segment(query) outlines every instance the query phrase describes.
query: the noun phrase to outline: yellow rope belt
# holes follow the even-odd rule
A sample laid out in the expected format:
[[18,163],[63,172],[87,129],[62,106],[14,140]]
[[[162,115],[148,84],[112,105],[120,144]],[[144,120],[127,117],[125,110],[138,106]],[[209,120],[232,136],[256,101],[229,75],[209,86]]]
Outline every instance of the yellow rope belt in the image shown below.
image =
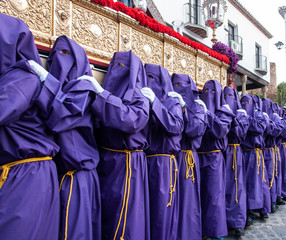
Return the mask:
[[236,189],[235,198],[235,202],[238,203],[237,194],[238,194],[237,183],[237,154],[236,152],[237,146],[240,146],[240,144],[228,144],[229,146],[233,146],[233,164],[232,168],[235,172],[235,181]]
[[198,152],[198,154],[206,154],[218,152],[221,152],[221,150],[212,150],[214,151],[202,152]]
[[[181,151],[186,153],[185,156],[186,172],[186,179],[191,178],[192,178],[192,182],[195,183],[194,169],[195,163],[193,153],[193,151],[196,151],[194,150],[183,150]],[[189,172],[191,169],[192,174],[190,175],[189,176]]]
[[278,174],[278,160],[281,161],[280,155],[280,151],[278,147],[277,146],[276,144],[275,147],[275,152],[277,153],[276,160],[276,177]]
[[73,171],[68,171],[62,178],[60,185],[59,191],[61,190],[62,186],[62,184],[66,176],[70,176],[71,178],[70,188],[67,204],[66,210],[65,227],[65,237],[64,239],[66,240],[67,238],[68,221],[68,217],[70,201],[72,193],[73,183],[73,174],[77,171],[75,170],[71,170]]
[[271,148],[264,148],[267,149],[271,149],[272,150],[273,160],[273,169],[272,178],[270,182],[270,186],[269,189],[271,189],[273,184],[275,172],[276,159],[276,155],[275,150],[272,146]]
[[31,158],[20,160],[5,164],[5,165],[0,166],[0,170],[3,170],[1,175],[0,178],[0,189],[1,189],[5,182],[8,176],[10,168],[17,165],[25,163],[35,162],[39,161],[52,160],[52,158],[50,157],[40,157],[36,158]]
[[119,219],[114,237],[113,239],[115,240],[120,226],[124,209],[125,209],[124,218],[123,228],[121,238],[120,236],[120,240],[123,240],[124,238],[126,223],[127,214],[129,197],[130,190],[131,174],[131,153],[134,152],[141,152],[144,150],[119,150],[102,147],[104,149],[109,151],[125,153],[126,155],[126,173],[125,182],[124,193],[123,202]]
[[258,148],[254,148],[256,149],[243,149],[243,151],[256,151],[257,159],[257,173],[259,176],[259,170],[261,163],[260,151],[262,151]]
[[261,149],[260,151],[262,159],[263,167],[263,181],[266,182],[265,177],[264,170],[265,172],[265,163],[264,159],[263,152]]
[[[170,195],[170,200],[167,205],[167,207],[171,206],[172,200],[172,196],[173,192],[175,192],[177,177],[177,170],[178,172],[177,166],[176,159],[174,155],[164,154],[155,154],[153,155],[148,155],[147,157],[161,156],[165,156],[169,157],[170,165],[170,193],[169,191]],[[175,167],[175,171],[174,169],[175,175],[175,177],[174,184],[173,186],[172,177],[172,160],[173,160]]]

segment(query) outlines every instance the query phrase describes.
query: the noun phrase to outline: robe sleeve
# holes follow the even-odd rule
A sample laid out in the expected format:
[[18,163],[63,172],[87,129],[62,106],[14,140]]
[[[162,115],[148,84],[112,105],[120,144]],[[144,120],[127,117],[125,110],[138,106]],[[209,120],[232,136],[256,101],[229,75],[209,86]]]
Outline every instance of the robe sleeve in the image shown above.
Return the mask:
[[249,116],[248,115],[249,121],[249,126],[248,131],[252,133],[254,135],[259,135],[263,134],[266,128],[266,122],[265,117],[264,117],[262,112],[259,111],[255,112],[255,117]]
[[155,124],[157,124],[161,125],[166,132],[167,133],[171,135],[177,135],[183,132],[184,124],[182,113],[182,109],[180,104],[174,99],[168,99],[162,103],[156,96],[155,99],[152,105],[151,111],[152,113],[152,117]]
[[286,120],[283,119],[282,121],[283,127],[281,134],[281,136],[284,140],[286,137]]
[[114,128],[121,131],[128,133],[136,133],[145,128],[148,123],[150,107],[149,100],[142,95],[138,90],[136,90],[131,103],[125,104],[123,102],[120,98],[116,97],[106,90],[103,91],[103,92],[96,96],[96,98],[92,105],[92,110],[96,116],[100,119],[104,126]]
[[280,118],[279,117],[274,115],[272,120],[268,121],[270,122],[269,124],[271,129],[269,130],[267,126],[267,132],[270,136],[274,137],[278,137],[281,133],[283,129],[283,125]]
[[205,132],[207,124],[206,123],[206,115],[202,106],[201,106],[197,103],[193,103],[196,104],[196,113],[192,112],[186,105],[186,109],[184,115],[184,119],[185,127],[184,131],[188,138],[197,138],[203,136]]
[[245,114],[238,112],[236,116],[233,120],[231,125],[230,134],[233,136],[242,140],[246,137],[247,131],[249,126],[249,122],[248,118]]
[[61,83],[55,78],[49,74],[42,89],[41,93],[37,101],[38,106],[40,106],[46,124],[52,131],[56,132],[60,132],[65,131],[81,126],[81,119],[84,114],[90,107],[95,97],[92,86],[89,81],[83,80],[72,80],[62,89]]
[[34,102],[34,100],[40,92],[40,81],[38,77],[34,74],[25,71],[19,68],[16,68],[12,70],[1,76],[0,102],[0,122],[1,126],[6,125],[19,119],[23,113],[31,107]]
[[232,116],[229,115],[223,112],[217,111],[216,114],[213,113],[208,110],[207,113],[207,117],[208,127],[206,131],[209,134],[215,138],[220,139],[226,136],[230,129],[232,120]]

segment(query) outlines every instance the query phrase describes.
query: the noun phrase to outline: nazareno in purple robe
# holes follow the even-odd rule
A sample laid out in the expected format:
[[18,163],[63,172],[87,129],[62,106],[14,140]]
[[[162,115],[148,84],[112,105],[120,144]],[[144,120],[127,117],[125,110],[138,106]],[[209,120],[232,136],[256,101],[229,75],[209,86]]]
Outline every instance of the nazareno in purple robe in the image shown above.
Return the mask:
[[185,111],[183,115],[184,121],[184,129],[181,142],[181,152],[178,153],[177,157],[179,172],[179,214],[177,240],[183,240],[185,239],[200,240],[202,237],[201,208],[200,185],[200,164],[198,155],[196,151],[201,145],[202,137],[206,129],[206,115],[202,106],[194,101],[199,99],[199,95],[197,87],[195,83],[188,75],[182,74],[173,74],[172,79],[174,90],[180,94],[186,103],[185,107]]
[[273,107],[272,106],[273,104],[270,99],[264,98],[262,100],[263,104],[262,105],[262,111],[267,113],[270,119],[268,124],[267,129],[264,134],[264,140],[265,146],[263,151],[264,153],[265,166],[267,170],[271,198],[271,202],[276,202],[277,194],[277,180],[278,172],[277,165],[278,161],[281,162],[277,159],[276,148],[277,148],[276,143],[276,139],[281,133],[283,129],[282,121],[281,121],[280,117],[274,115]]
[[266,174],[267,173],[266,168],[264,168],[263,154],[261,148],[264,146],[263,135],[266,128],[266,119],[263,115],[262,110],[256,109],[255,104],[251,95],[244,95],[241,99],[241,104],[242,108],[246,110],[248,116],[249,122],[249,126],[245,140],[241,144],[243,151],[243,157],[245,164],[245,177],[246,181],[247,203],[247,209],[261,209],[264,205],[264,192],[263,175],[265,176],[265,180],[267,179]]
[[38,103],[46,120],[46,124],[52,131],[56,133],[56,142],[60,147],[60,151],[55,159],[60,175],[61,186],[60,187],[61,217],[60,239],[101,239],[101,220],[99,180],[96,168],[99,161],[99,152],[94,135],[94,115],[91,111],[91,107],[96,95],[92,86],[89,81],[83,80],[77,80],[77,78],[83,75],[87,75],[92,76],[87,56],[83,48],[72,40],[65,36],[60,36],[55,42],[48,59],[48,69],[50,73],[45,81],[41,94],[38,99]]
[[225,101],[230,107],[233,112],[236,116],[234,117],[232,122],[230,131],[227,136],[228,140],[228,144],[227,148],[225,152],[226,172],[226,210],[227,224],[228,228],[244,228],[245,226],[247,208],[246,203],[246,191],[244,166],[243,155],[242,149],[240,145],[244,140],[246,136],[249,125],[248,117],[243,113],[236,110],[242,109],[239,98],[234,88],[228,87],[224,87],[224,95]]
[[147,138],[149,114],[150,108],[149,100],[140,92],[141,88],[146,87],[146,74],[142,63],[138,57],[131,51],[127,52],[116,52],[113,57],[109,66],[103,85],[104,91],[97,96],[92,106],[92,110],[99,117],[101,153],[101,160],[98,167],[100,181],[102,205],[102,239],[118,239],[122,238],[127,240],[134,239],[150,239],[149,199],[147,163],[145,152],[143,152],[148,146]]
[[283,108],[279,108],[279,115],[281,118],[283,126],[283,129],[280,136],[281,140],[281,143],[279,148],[280,152],[281,164],[281,195],[282,197],[286,197],[286,125],[285,112]]
[[[54,142],[51,134],[49,134],[39,114],[39,110],[35,103],[35,100],[39,94],[41,89],[41,83],[38,77],[32,70],[27,60],[33,60],[42,65],[41,61],[36,48],[32,34],[25,23],[20,20],[0,13],[0,20],[1,24],[0,33],[0,133],[1,142],[0,147],[0,153],[1,157],[0,162],[0,180],[3,184],[0,188],[0,239],[21,239],[25,240],[38,239],[49,240],[58,238],[59,218],[59,199],[57,174],[56,165],[51,159],[60,149]],[[21,163],[11,167],[7,175],[6,181],[4,180],[5,176],[3,169],[3,165],[26,159],[27,163]]]
[[180,145],[181,135],[184,125],[182,112],[182,108],[177,98],[168,97],[168,92],[174,91],[169,73],[164,67],[157,65],[149,64],[145,64],[145,69],[147,76],[147,86],[152,89],[156,96],[153,103],[151,104],[148,137],[149,146],[145,151],[147,156],[150,204],[150,233],[151,239],[164,239],[177,240],[177,234],[179,206],[178,195],[178,165],[175,156],[181,150]]
[[215,237],[222,237],[228,234],[226,219],[225,202],[225,163],[223,153],[227,146],[227,138],[225,138],[229,131],[234,114],[225,107],[223,106],[225,103],[221,84],[215,80],[208,80],[205,84],[201,94],[201,98],[205,103],[208,109],[207,114],[207,128],[203,138],[201,147],[198,151],[201,165],[201,180],[202,224],[202,233],[204,236]]
[[276,191],[277,197],[281,197],[282,195],[282,164],[280,150],[282,142],[282,137],[281,135],[284,128],[284,124],[279,114],[280,114],[280,108],[278,104],[279,103],[273,103],[272,106],[273,112],[277,114],[276,116],[275,114],[275,121],[277,126],[280,130],[280,134],[276,137],[275,141],[276,145],[275,149],[276,157],[276,175],[275,173],[276,181]]

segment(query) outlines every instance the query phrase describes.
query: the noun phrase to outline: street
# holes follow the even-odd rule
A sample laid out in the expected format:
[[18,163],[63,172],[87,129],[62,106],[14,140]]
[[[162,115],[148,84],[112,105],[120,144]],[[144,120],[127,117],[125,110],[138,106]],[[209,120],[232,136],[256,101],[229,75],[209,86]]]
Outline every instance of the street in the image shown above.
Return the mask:
[[260,239],[277,240],[284,239],[286,240],[286,205],[282,206],[280,204],[279,208],[276,213],[272,214],[269,214],[269,218],[264,220],[259,218],[259,215],[257,215],[257,219],[255,220],[253,225],[246,228],[245,231],[245,235],[240,238],[238,238],[231,235],[235,234],[231,231],[229,232],[229,236],[225,238],[226,240],[235,239],[252,239],[252,240],[256,239]]

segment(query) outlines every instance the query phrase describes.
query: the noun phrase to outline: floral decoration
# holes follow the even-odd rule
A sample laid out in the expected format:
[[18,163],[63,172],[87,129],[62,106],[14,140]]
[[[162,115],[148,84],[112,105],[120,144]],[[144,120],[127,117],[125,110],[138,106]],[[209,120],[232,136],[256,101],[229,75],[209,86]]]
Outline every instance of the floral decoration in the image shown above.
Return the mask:
[[228,64],[230,63],[230,59],[225,55],[222,53],[220,53],[211,49],[200,43],[193,41],[192,41],[188,38],[180,34],[169,27],[162,24],[158,22],[154,19],[141,12],[136,9],[129,7],[128,7],[124,4],[120,2],[113,2],[113,0],[90,0],[100,5],[108,7],[117,11],[123,12],[140,23],[140,25],[147,27],[153,30],[154,32],[165,33],[179,40],[183,43],[190,46],[195,49],[198,49],[206,53],[210,56],[215,58]]

